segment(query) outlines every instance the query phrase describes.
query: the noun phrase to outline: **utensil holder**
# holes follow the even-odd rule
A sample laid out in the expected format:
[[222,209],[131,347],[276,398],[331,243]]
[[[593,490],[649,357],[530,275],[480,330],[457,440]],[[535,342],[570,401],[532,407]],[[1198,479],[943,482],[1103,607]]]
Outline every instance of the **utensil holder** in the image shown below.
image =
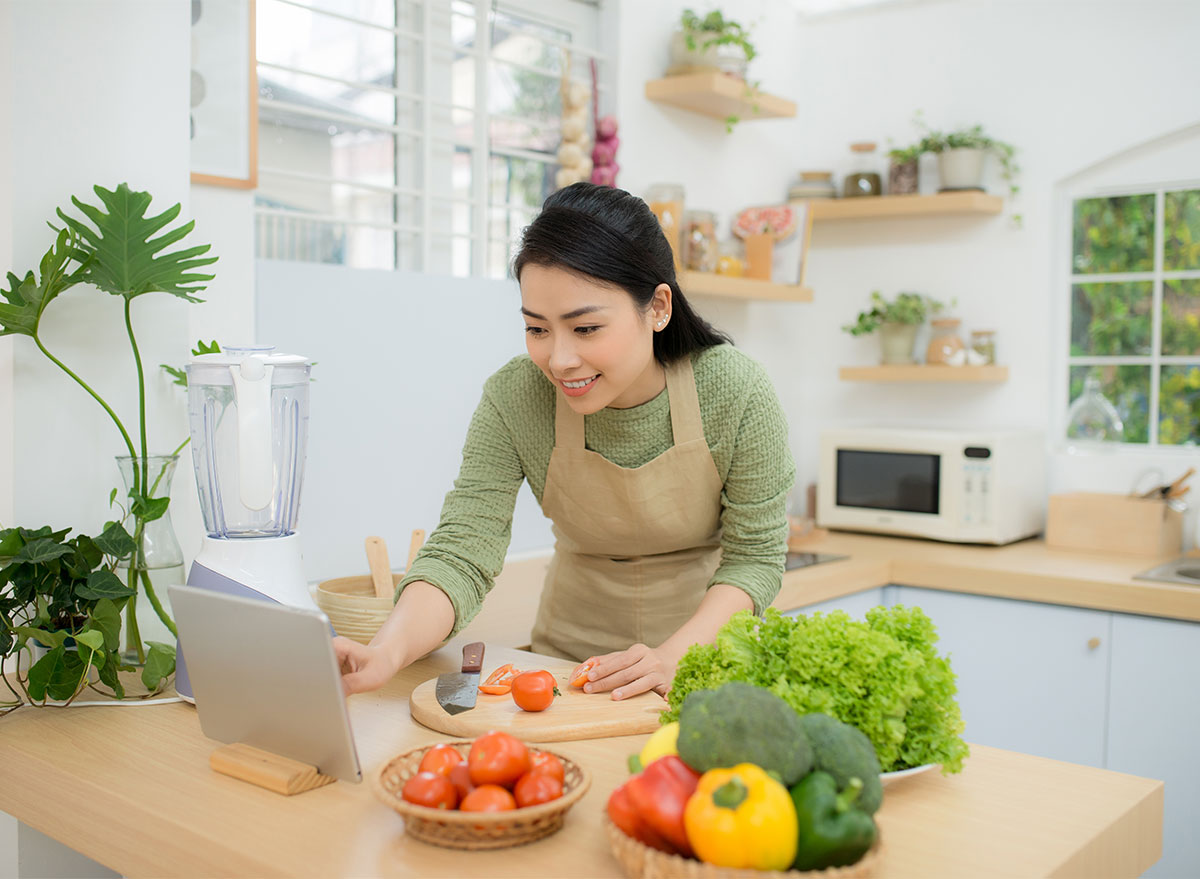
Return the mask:
[[1160,499],[1145,499],[1123,495],[1103,493],[1075,492],[1050,496],[1045,542],[1051,548],[1161,557],[1177,556],[1181,553],[1183,514]]

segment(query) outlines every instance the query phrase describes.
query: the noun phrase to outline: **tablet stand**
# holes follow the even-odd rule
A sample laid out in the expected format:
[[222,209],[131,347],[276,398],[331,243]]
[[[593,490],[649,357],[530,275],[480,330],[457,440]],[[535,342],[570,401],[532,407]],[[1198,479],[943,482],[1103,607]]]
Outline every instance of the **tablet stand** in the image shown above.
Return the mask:
[[213,751],[210,757],[210,766],[213,770],[287,796],[305,792],[335,782],[336,778],[321,774],[315,766],[285,757],[242,743],[235,743],[223,746]]

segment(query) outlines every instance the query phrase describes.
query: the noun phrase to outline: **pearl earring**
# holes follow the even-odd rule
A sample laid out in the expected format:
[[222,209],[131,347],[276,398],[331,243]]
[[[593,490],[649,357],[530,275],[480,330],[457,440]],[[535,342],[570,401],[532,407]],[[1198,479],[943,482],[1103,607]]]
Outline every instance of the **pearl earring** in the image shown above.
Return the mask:
[[663,317],[662,319],[657,322],[656,326],[661,329],[667,322],[669,318],[669,314]]

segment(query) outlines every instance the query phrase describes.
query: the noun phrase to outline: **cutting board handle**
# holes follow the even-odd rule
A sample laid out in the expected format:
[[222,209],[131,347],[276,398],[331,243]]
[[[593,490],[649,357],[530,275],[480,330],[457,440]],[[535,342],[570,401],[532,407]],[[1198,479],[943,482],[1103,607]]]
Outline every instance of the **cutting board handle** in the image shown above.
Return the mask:
[[463,661],[461,669],[462,673],[480,673],[482,668],[482,664],[484,652],[484,646],[483,642],[473,642],[464,646],[463,651]]

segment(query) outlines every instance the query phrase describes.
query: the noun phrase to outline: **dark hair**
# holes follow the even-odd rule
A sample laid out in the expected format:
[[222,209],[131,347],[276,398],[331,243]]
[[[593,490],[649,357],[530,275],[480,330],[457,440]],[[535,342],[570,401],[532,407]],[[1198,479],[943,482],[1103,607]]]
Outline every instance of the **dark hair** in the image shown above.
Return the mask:
[[623,190],[580,181],[554,193],[545,201],[542,211],[524,231],[521,247],[513,263],[513,273],[518,281],[526,264],[560,268],[619,287],[629,293],[640,310],[649,308],[657,285],[666,283],[672,290],[671,318],[664,330],[654,333],[653,354],[663,366],[699,350],[732,341],[728,335],[714,328],[691,308],[677,282],[672,251],[658,221],[645,202]]

